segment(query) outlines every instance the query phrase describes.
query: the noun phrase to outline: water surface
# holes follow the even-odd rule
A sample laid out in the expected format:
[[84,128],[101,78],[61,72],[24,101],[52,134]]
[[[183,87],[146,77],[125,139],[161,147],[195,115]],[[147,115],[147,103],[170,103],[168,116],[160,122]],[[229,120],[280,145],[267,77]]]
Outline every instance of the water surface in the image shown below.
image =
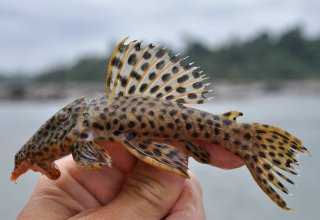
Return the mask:
[[[195,107],[211,112],[220,113],[232,110],[238,110],[243,112],[244,116],[238,119],[239,121],[260,122],[280,126],[302,139],[313,155],[312,159],[305,156],[300,156],[302,177],[294,178],[299,187],[289,187],[295,197],[285,196],[290,206],[296,210],[289,212],[282,211],[262,192],[254,181],[245,167],[227,171],[212,167],[191,162],[190,168],[199,178],[203,191],[207,219],[257,219],[276,220],[291,219],[295,220],[306,219],[318,219],[320,215],[319,204],[320,204],[319,175],[320,162],[319,157],[320,151],[318,142],[320,134],[320,118],[319,114],[320,104],[320,95],[305,96],[271,95],[262,96],[264,97],[236,100],[225,102],[217,101],[210,104]],[[30,196],[40,174],[29,172],[20,178],[17,184],[10,182],[9,177],[13,167],[14,154],[46,120],[60,108],[64,106],[68,101],[42,103],[32,102],[0,102],[0,159],[1,163],[0,170],[1,177],[0,181],[0,207],[1,219],[14,219]]]

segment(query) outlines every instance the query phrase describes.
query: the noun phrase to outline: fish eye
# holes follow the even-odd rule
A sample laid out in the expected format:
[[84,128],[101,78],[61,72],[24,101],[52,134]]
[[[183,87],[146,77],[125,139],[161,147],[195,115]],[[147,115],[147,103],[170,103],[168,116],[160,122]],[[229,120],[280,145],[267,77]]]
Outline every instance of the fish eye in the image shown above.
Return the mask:
[[58,121],[62,122],[68,119],[70,115],[71,111],[68,109],[63,109],[61,110],[57,113],[57,117]]

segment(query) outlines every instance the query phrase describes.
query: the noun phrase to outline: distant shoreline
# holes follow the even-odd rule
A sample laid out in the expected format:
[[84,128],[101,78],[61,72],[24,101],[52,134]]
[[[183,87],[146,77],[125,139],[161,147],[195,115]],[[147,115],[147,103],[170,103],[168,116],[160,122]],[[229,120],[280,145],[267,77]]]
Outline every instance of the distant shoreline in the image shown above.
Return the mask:
[[[104,83],[88,82],[90,83],[76,82],[70,82],[66,83],[16,83],[0,84],[0,101],[20,101],[24,100],[37,101],[41,101],[60,100],[79,96],[94,97],[100,94],[103,94],[105,89]],[[214,97],[217,100],[242,99],[247,98],[254,97],[265,94],[288,94],[297,95],[320,94],[320,80],[301,80],[299,81],[288,81],[266,82],[236,82],[216,81],[210,86],[213,91]]]

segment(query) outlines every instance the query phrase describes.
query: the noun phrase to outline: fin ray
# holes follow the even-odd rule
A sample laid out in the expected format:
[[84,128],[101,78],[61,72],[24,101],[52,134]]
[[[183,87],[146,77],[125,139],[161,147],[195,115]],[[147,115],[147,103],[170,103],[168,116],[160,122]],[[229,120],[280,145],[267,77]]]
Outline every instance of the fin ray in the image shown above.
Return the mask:
[[121,135],[121,141],[123,145],[127,148],[129,152],[139,159],[149,164],[162,169],[172,172],[181,176],[189,178],[188,171],[187,173],[188,167],[188,161],[186,156],[178,151],[176,148],[170,145],[158,142],[151,140],[145,140],[137,136],[135,136],[131,133],[128,133]]
[[209,100],[210,92],[206,87],[204,75],[198,71],[198,67],[193,66],[193,63],[183,64],[183,59],[178,57],[168,50],[156,47],[151,44],[145,47],[141,48],[141,42],[132,41],[125,45],[127,38],[119,43],[113,53],[108,65],[106,85],[106,94],[110,96],[127,96],[131,95],[147,97],[151,97],[164,100],[172,100],[180,103],[193,104],[206,102]]
[[76,163],[81,166],[85,168],[92,169],[100,168],[102,166],[111,166],[111,158],[107,152],[101,147],[92,141],[76,141],[73,146],[72,151],[72,155]]
[[[292,164],[297,164],[296,156],[298,151],[304,153],[309,151],[302,145],[301,141],[287,132],[279,128],[272,126],[258,123],[246,124],[238,124],[250,130],[251,136],[250,134],[251,140],[246,143],[249,146],[249,150],[238,153],[248,168],[254,179],[263,191],[279,206],[284,209],[289,210],[284,200],[280,196],[271,186],[271,184],[283,192],[289,194],[288,189],[279,181],[278,177],[286,181],[291,184],[295,183],[279,171],[280,169],[295,175],[297,174]],[[226,114],[231,116],[233,114]]]

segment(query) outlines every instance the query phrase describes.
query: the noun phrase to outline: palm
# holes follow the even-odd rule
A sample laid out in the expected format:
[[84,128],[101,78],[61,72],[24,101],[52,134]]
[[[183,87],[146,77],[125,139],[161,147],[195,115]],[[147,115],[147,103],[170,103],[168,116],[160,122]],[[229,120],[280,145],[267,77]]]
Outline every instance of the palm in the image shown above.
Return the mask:
[[[30,202],[21,213],[20,217],[24,219],[30,217],[34,218],[35,215],[44,217],[48,217],[48,213],[50,213],[50,217],[59,219],[64,218],[89,216],[93,213],[106,212],[108,208],[121,194],[124,185],[135,185],[137,180],[129,180],[129,176],[133,173],[139,174],[140,170],[158,175],[166,175],[164,183],[159,183],[159,187],[164,187],[168,195],[172,196],[177,194],[175,199],[168,203],[162,204],[160,200],[157,208],[167,211],[161,215],[187,215],[180,210],[186,210],[185,205],[191,203],[196,206],[194,210],[199,210],[198,217],[203,217],[201,195],[198,183],[192,174],[190,181],[185,182],[184,178],[157,169],[138,161],[122,147],[118,144],[114,143],[103,144],[107,149],[113,160],[112,168],[104,167],[95,171],[84,169],[75,164],[70,156],[58,162],[62,174],[61,178],[56,181],[51,181],[45,177],[41,178]],[[213,148],[215,155],[212,159],[217,161],[216,165],[222,167],[230,168],[242,165],[235,158],[227,154],[224,158],[225,164],[221,161],[217,160],[220,154],[226,154],[218,148]],[[144,180],[140,182],[138,188],[132,190],[146,189],[151,191],[155,189],[149,187],[147,182],[149,177],[144,177],[145,173],[140,175]],[[171,178],[173,182],[176,181],[181,182],[180,186],[170,185]],[[191,216],[197,216],[196,212]],[[115,209],[111,207],[110,212]],[[132,201],[135,203],[140,201]],[[131,205],[129,203],[124,205]],[[38,208],[40,204],[41,209]]]

